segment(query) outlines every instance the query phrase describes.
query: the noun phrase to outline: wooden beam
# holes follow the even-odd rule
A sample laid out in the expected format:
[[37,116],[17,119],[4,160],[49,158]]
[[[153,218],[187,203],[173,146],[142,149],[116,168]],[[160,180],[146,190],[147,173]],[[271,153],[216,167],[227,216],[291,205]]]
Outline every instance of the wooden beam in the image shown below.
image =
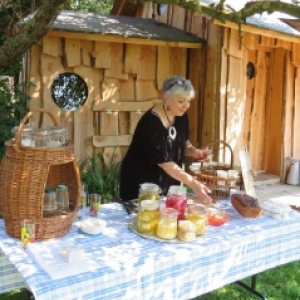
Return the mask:
[[[254,33],[252,34],[262,35],[266,37],[280,39],[297,43],[300,43],[300,37],[292,36],[286,34],[273,31],[273,30],[255,27],[248,25],[241,25],[241,29],[243,32]],[[238,25],[235,23],[229,22],[223,23],[215,19],[214,18],[213,23],[213,24],[222,26],[223,27],[235,29],[239,29]]]
[[106,35],[101,34],[79,33],[64,31],[51,31],[48,33],[49,37],[59,37],[69,39],[78,39],[82,40],[84,39],[88,40],[105,42],[126,43],[157,46],[163,46],[183,48],[193,48],[197,49],[202,48],[202,43],[175,42],[159,40],[149,39],[135,38],[120,36],[105,34]]

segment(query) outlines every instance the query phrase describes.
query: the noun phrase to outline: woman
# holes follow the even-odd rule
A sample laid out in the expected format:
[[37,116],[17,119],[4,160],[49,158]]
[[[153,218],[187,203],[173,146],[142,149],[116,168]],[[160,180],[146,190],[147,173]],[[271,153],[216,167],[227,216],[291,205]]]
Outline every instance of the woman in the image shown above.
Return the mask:
[[142,116],[138,123],[134,133],[132,141],[122,163],[121,169],[120,190],[121,199],[125,201],[138,198],[140,184],[148,182],[157,184],[162,190],[162,194],[166,195],[171,185],[177,185],[181,182],[190,187],[198,198],[207,202],[213,201],[208,194],[210,192],[209,188],[195,179],[189,174],[182,169],[182,165],[184,156],[190,156],[198,160],[202,161],[206,160],[209,153],[207,151],[198,149],[193,146],[189,140],[189,134],[187,110],[190,106],[191,101],[195,95],[194,89],[190,81],[180,76],[174,76],[164,80],[162,91],[162,102],[149,110]]

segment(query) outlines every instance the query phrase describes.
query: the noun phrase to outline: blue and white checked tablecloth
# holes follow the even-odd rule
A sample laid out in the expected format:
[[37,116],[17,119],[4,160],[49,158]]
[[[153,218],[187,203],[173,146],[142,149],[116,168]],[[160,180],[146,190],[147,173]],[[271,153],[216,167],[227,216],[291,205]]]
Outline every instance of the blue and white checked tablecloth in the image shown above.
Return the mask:
[[[69,233],[57,241],[72,242],[83,245],[85,252],[95,260],[99,266],[95,271],[91,271],[61,279],[53,280],[43,271],[19,245],[19,241],[8,236],[5,232],[3,219],[0,223],[0,249],[12,264],[4,268],[13,266],[24,279],[23,284],[15,271],[12,278],[0,282],[0,292],[10,287],[27,286],[32,292],[36,300],[71,299],[142,299],[189,299],[219,288],[225,285],[266,270],[296,260],[300,259],[300,213],[292,210],[288,219],[278,220],[263,216],[259,219],[250,221],[239,216],[230,205],[229,200],[221,201],[221,205],[228,208],[232,215],[230,221],[222,227],[208,227],[207,235],[193,242],[177,244],[160,242],[140,237],[128,229],[128,222],[131,218],[120,204],[112,204],[102,205],[100,218],[107,220],[107,227],[103,233],[97,236],[89,236],[78,233],[78,228],[75,223]],[[48,242],[36,242],[44,245]],[[9,282],[15,280],[16,283]]]

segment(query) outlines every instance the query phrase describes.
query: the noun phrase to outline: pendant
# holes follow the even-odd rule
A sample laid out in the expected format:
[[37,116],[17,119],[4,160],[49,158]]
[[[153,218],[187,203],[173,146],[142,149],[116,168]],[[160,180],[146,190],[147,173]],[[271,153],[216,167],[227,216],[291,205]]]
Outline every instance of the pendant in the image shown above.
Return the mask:
[[168,130],[168,134],[171,139],[174,140],[176,138],[177,132],[175,127],[174,126],[170,126]]

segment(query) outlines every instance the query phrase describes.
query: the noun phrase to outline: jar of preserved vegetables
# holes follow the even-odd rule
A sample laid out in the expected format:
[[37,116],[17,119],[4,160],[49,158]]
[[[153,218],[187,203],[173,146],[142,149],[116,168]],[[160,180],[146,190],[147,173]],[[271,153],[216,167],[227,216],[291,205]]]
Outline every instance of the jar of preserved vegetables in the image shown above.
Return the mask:
[[183,186],[179,185],[171,185],[168,191],[166,203],[166,207],[175,208],[177,209],[178,213],[178,219],[180,220],[184,220],[186,219],[187,199],[186,192],[187,194],[187,188]]
[[207,210],[206,206],[199,204],[190,204],[188,207],[187,219],[194,223],[196,227],[196,235],[204,235],[206,232],[207,214]]
[[141,203],[138,213],[137,220],[137,231],[142,234],[156,234],[159,214],[158,207],[158,201],[154,200],[143,200]]
[[175,238],[177,234],[177,217],[178,213],[176,209],[174,208],[165,208],[160,210],[159,218],[157,228],[157,236],[160,238],[169,240]]
[[144,183],[140,185],[140,186],[138,198],[139,207],[140,207],[140,203],[144,200],[154,200],[158,201],[160,198],[161,189],[160,188],[157,184],[151,183]]

